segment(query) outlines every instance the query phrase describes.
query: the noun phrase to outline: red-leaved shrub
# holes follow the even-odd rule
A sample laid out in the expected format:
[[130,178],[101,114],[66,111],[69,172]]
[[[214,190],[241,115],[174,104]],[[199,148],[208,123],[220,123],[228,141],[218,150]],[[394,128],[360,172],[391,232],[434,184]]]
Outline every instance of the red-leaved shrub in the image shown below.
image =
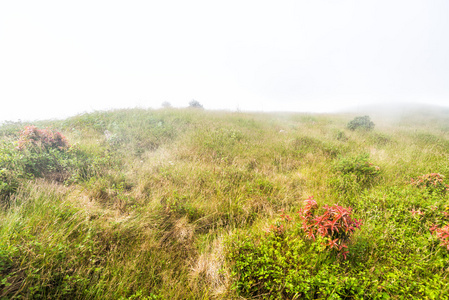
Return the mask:
[[418,177],[417,179],[411,179],[411,184],[419,188],[426,188],[432,191],[434,191],[444,193],[448,191],[449,191],[449,185],[444,182],[444,175],[437,173],[430,173]]
[[19,150],[30,149],[36,150],[37,149],[41,150],[56,149],[63,150],[69,148],[68,142],[65,136],[60,133],[60,132],[49,129],[39,129],[35,126],[31,125],[32,126],[26,126],[23,131],[20,132],[17,149]]
[[440,241],[440,245],[447,248],[448,252],[449,250],[449,225],[447,225],[443,226],[445,227],[439,228],[435,225],[430,228],[431,234],[436,233],[436,235]]
[[319,209],[316,201],[311,197],[304,201],[304,208],[299,211],[299,214],[302,220],[302,228],[309,238],[314,240],[317,234],[327,239],[327,243],[325,245],[328,249],[332,249],[336,251],[346,259],[348,252],[346,249],[350,238],[356,229],[360,228],[361,224],[359,220],[352,218],[352,210],[350,207],[346,208],[336,204],[332,206],[326,205]]

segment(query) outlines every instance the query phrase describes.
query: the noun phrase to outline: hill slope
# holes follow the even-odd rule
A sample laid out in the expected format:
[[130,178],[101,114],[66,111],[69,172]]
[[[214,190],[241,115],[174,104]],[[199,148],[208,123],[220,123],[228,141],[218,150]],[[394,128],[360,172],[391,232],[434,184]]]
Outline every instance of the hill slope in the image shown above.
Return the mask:
[[444,178],[438,175],[420,176],[436,173],[449,177],[449,120],[438,115],[412,116],[387,121],[373,117],[376,126],[373,131],[349,130],[345,126],[356,115],[260,114],[168,109],[158,111],[134,109],[86,114],[59,121],[36,122],[36,127],[24,127],[32,124],[10,123],[1,126],[0,165],[2,181],[0,193],[3,208],[0,220],[0,297],[22,299],[143,299],[318,298],[420,298],[443,299],[449,292],[448,282],[449,253],[445,246],[449,204]]

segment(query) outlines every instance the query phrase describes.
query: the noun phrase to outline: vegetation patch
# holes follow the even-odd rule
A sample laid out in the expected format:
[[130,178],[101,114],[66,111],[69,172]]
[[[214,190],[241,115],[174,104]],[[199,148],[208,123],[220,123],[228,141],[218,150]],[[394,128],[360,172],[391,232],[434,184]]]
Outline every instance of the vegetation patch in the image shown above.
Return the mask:
[[372,122],[369,116],[360,116],[362,117],[357,117],[355,118],[347,124],[347,128],[351,130],[362,129],[360,130],[365,130],[370,131],[368,130],[373,130],[375,125],[374,122]]
[[374,299],[446,299],[449,292],[449,239],[448,146],[447,118],[435,116],[408,116],[399,122],[381,122],[382,131],[374,130],[369,118],[358,119],[349,130],[346,115],[276,114],[207,111],[203,109],[164,108],[160,110],[131,109],[84,114],[60,121],[41,121],[31,124],[9,122],[0,127],[0,299]]
[[431,192],[439,193],[444,194],[448,191],[449,191],[449,184],[445,183],[445,176],[441,174],[437,173],[430,173],[417,177],[419,178],[413,179],[412,177],[411,184],[412,185],[422,189],[426,189]]
[[336,174],[329,181],[331,187],[339,194],[347,194],[354,195],[363,189],[372,186],[381,172],[380,167],[373,164],[369,159],[369,155],[365,154],[360,154],[362,155],[350,156],[341,158],[333,164],[333,170]]

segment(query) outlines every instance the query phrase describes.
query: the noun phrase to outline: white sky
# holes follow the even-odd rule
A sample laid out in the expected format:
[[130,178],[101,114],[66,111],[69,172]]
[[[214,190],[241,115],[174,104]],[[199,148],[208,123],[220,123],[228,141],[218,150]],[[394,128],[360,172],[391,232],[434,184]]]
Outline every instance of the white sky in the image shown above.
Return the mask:
[[199,101],[206,109],[253,110],[328,111],[343,107],[377,102],[408,101],[449,105],[449,0],[355,0],[227,1],[150,1],[83,1],[41,1],[2,0],[0,6],[0,120],[61,118],[87,111],[129,107],[158,107],[166,100],[176,107],[187,106],[191,98]]

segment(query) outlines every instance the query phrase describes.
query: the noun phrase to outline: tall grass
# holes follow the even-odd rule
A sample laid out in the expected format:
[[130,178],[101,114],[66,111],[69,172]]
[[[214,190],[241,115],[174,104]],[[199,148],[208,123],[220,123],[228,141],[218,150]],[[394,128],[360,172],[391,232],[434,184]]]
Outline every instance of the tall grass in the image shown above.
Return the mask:
[[[429,231],[431,225],[445,225],[448,221],[443,213],[449,205],[448,194],[437,194],[410,185],[410,180],[426,173],[439,173],[449,177],[449,126],[446,118],[433,114],[418,120],[407,115],[402,120],[386,121],[372,116],[376,126],[373,131],[350,131],[345,126],[355,115],[271,114],[240,113],[169,109],[157,110],[132,109],[84,114],[61,121],[36,122],[37,127],[59,129],[84,158],[71,162],[70,166],[89,167],[88,175],[58,183],[50,175],[43,178],[17,176],[18,188],[2,198],[3,207],[0,218],[0,297],[7,299],[159,299],[306,298],[420,298],[443,299],[448,291],[449,253]],[[336,204],[352,208],[354,215],[364,223],[352,238],[346,260],[334,255],[301,234],[298,212],[303,206],[303,200],[313,195],[320,206]],[[15,154],[13,144],[24,124],[9,123],[0,127],[5,155],[0,162],[2,168],[12,169],[12,161],[19,163],[25,158]],[[380,168],[379,172],[359,176],[335,167],[362,156]],[[281,221],[281,212],[293,216],[284,241],[279,243],[266,232]],[[276,253],[278,258],[287,257],[280,273],[266,273],[268,269],[276,267],[280,260],[261,260],[248,264],[249,253]],[[243,278],[257,278],[249,290]]]

